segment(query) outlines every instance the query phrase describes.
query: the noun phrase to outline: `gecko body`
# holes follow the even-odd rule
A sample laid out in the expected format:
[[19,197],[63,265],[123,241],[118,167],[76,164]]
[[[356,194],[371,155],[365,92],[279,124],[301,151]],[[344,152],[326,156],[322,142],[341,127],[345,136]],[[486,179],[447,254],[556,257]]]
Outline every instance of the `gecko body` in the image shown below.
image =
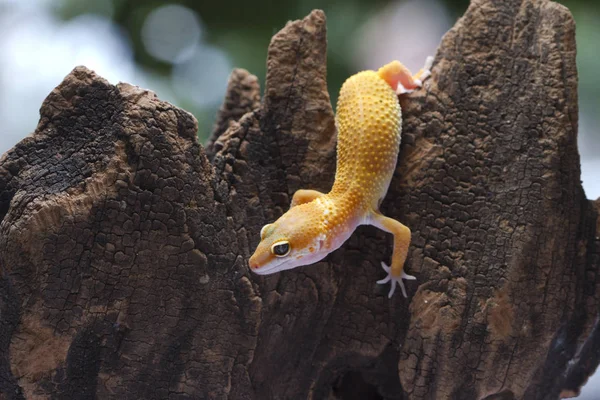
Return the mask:
[[411,236],[410,229],[397,221],[379,213],[379,207],[388,190],[396,165],[401,137],[401,112],[397,94],[416,89],[429,74],[432,59],[428,58],[425,67],[414,76],[398,61],[391,62],[376,71],[362,71],[347,79],[340,90],[336,118],[336,125],[338,132],[336,177],[331,191],[326,194],[313,190],[299,190],[294,194],[290,209],[275,222],[264,226],[260,231],[261,240],[249,263],[251,270],[258,274],[269,274],[317,262],[342,245],[359,225],[370,224],[395,235],[391,267],[382,262],[382,266],[388,275],[377,283],[391,282],[390,298],[398,283],[405,297],[406,293],[402,279],[416,279],[403,271]]

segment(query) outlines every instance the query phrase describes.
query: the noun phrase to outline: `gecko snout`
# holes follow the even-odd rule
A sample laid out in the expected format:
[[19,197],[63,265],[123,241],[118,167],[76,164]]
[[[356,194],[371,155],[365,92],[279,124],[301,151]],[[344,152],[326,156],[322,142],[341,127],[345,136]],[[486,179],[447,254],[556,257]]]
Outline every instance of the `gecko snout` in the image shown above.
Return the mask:
[[251,257],[248,262],[249,266],[251,270],[257,269],[259,266],[258,262]]
[[249,268],[254,272],[257,272],[262,267],[263,267],[268,260],[265,258],[267,258],[264,254],[260,252],[256,252],[256,253],[252,255],[248,261]]

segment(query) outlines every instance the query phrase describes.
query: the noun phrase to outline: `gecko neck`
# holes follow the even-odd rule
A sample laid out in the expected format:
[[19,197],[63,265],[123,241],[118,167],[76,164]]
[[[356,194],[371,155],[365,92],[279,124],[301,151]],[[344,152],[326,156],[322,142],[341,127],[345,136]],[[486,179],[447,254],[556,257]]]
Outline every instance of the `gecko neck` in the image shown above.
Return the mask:
[[[347,179],[343,176],[339,177],[337,173],[333,186],[327,196],[337,204],[341,203],[346,204],[351,207],[357,213],[363,213],[378,209],[381,200],[387,192],[394,170],[390,168],[386,171],[376,171],[376,173],[366,170],[359,174],[355,174],[351,180]],[[394,165],[396,160],[394,156]]]

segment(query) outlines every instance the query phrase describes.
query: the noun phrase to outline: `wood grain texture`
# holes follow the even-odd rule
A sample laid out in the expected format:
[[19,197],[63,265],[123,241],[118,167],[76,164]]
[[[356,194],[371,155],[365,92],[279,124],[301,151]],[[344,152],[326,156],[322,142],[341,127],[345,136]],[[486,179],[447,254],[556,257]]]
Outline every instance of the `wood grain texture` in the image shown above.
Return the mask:
[[376,281],[384,276],[379,264],[391,256],[391,237],[372,227],[360,227],[343,247],[315,265],[261,278],[248,272],[247,260],[258,242],[260,228],[286,211],[295,189],[330,190],[335,170],[335,128],[326,82],[326,33],[324,13],[315,11],[302,20],[288,23],[271,41],[264,99],[258,102],[258,81],[245,71],[235,71],[207,150],[197,142],[195,118],[148,92],[124,83],[115,87],[82,66],[77,68],[43,101],[38,129],[0,159],[0,399],[46,398],[297,399],[555,399],[578,390],[598,364],[598,266],[600,259],[598,203],[587,200],[581,187],[577,146],[577,84],[574,22],[566,8],[545,0],[475,0],[442,42],[434,61],[433,74],[422,89],[402,99],[404,136],[399,162],[381,212],[404,222],[414,232],[406,269],[419,279],[408,283],[409,300],[396,296],[390,301]]

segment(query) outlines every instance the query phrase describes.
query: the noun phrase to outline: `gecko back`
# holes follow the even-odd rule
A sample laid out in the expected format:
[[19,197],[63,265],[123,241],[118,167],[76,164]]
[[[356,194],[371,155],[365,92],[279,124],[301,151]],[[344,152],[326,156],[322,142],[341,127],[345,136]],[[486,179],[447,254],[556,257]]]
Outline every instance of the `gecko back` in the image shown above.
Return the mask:
[[338,133],[336,178],[332,193],[340,194],[348,192],[358,192],[365,202],[365,206],[377,207],[377,203],[387,190],[396,165],[401,136],[401,112],[397,96],[391,86],[376,71],[363,71],[349,78],[341,88],[337,109],[336,122]]

